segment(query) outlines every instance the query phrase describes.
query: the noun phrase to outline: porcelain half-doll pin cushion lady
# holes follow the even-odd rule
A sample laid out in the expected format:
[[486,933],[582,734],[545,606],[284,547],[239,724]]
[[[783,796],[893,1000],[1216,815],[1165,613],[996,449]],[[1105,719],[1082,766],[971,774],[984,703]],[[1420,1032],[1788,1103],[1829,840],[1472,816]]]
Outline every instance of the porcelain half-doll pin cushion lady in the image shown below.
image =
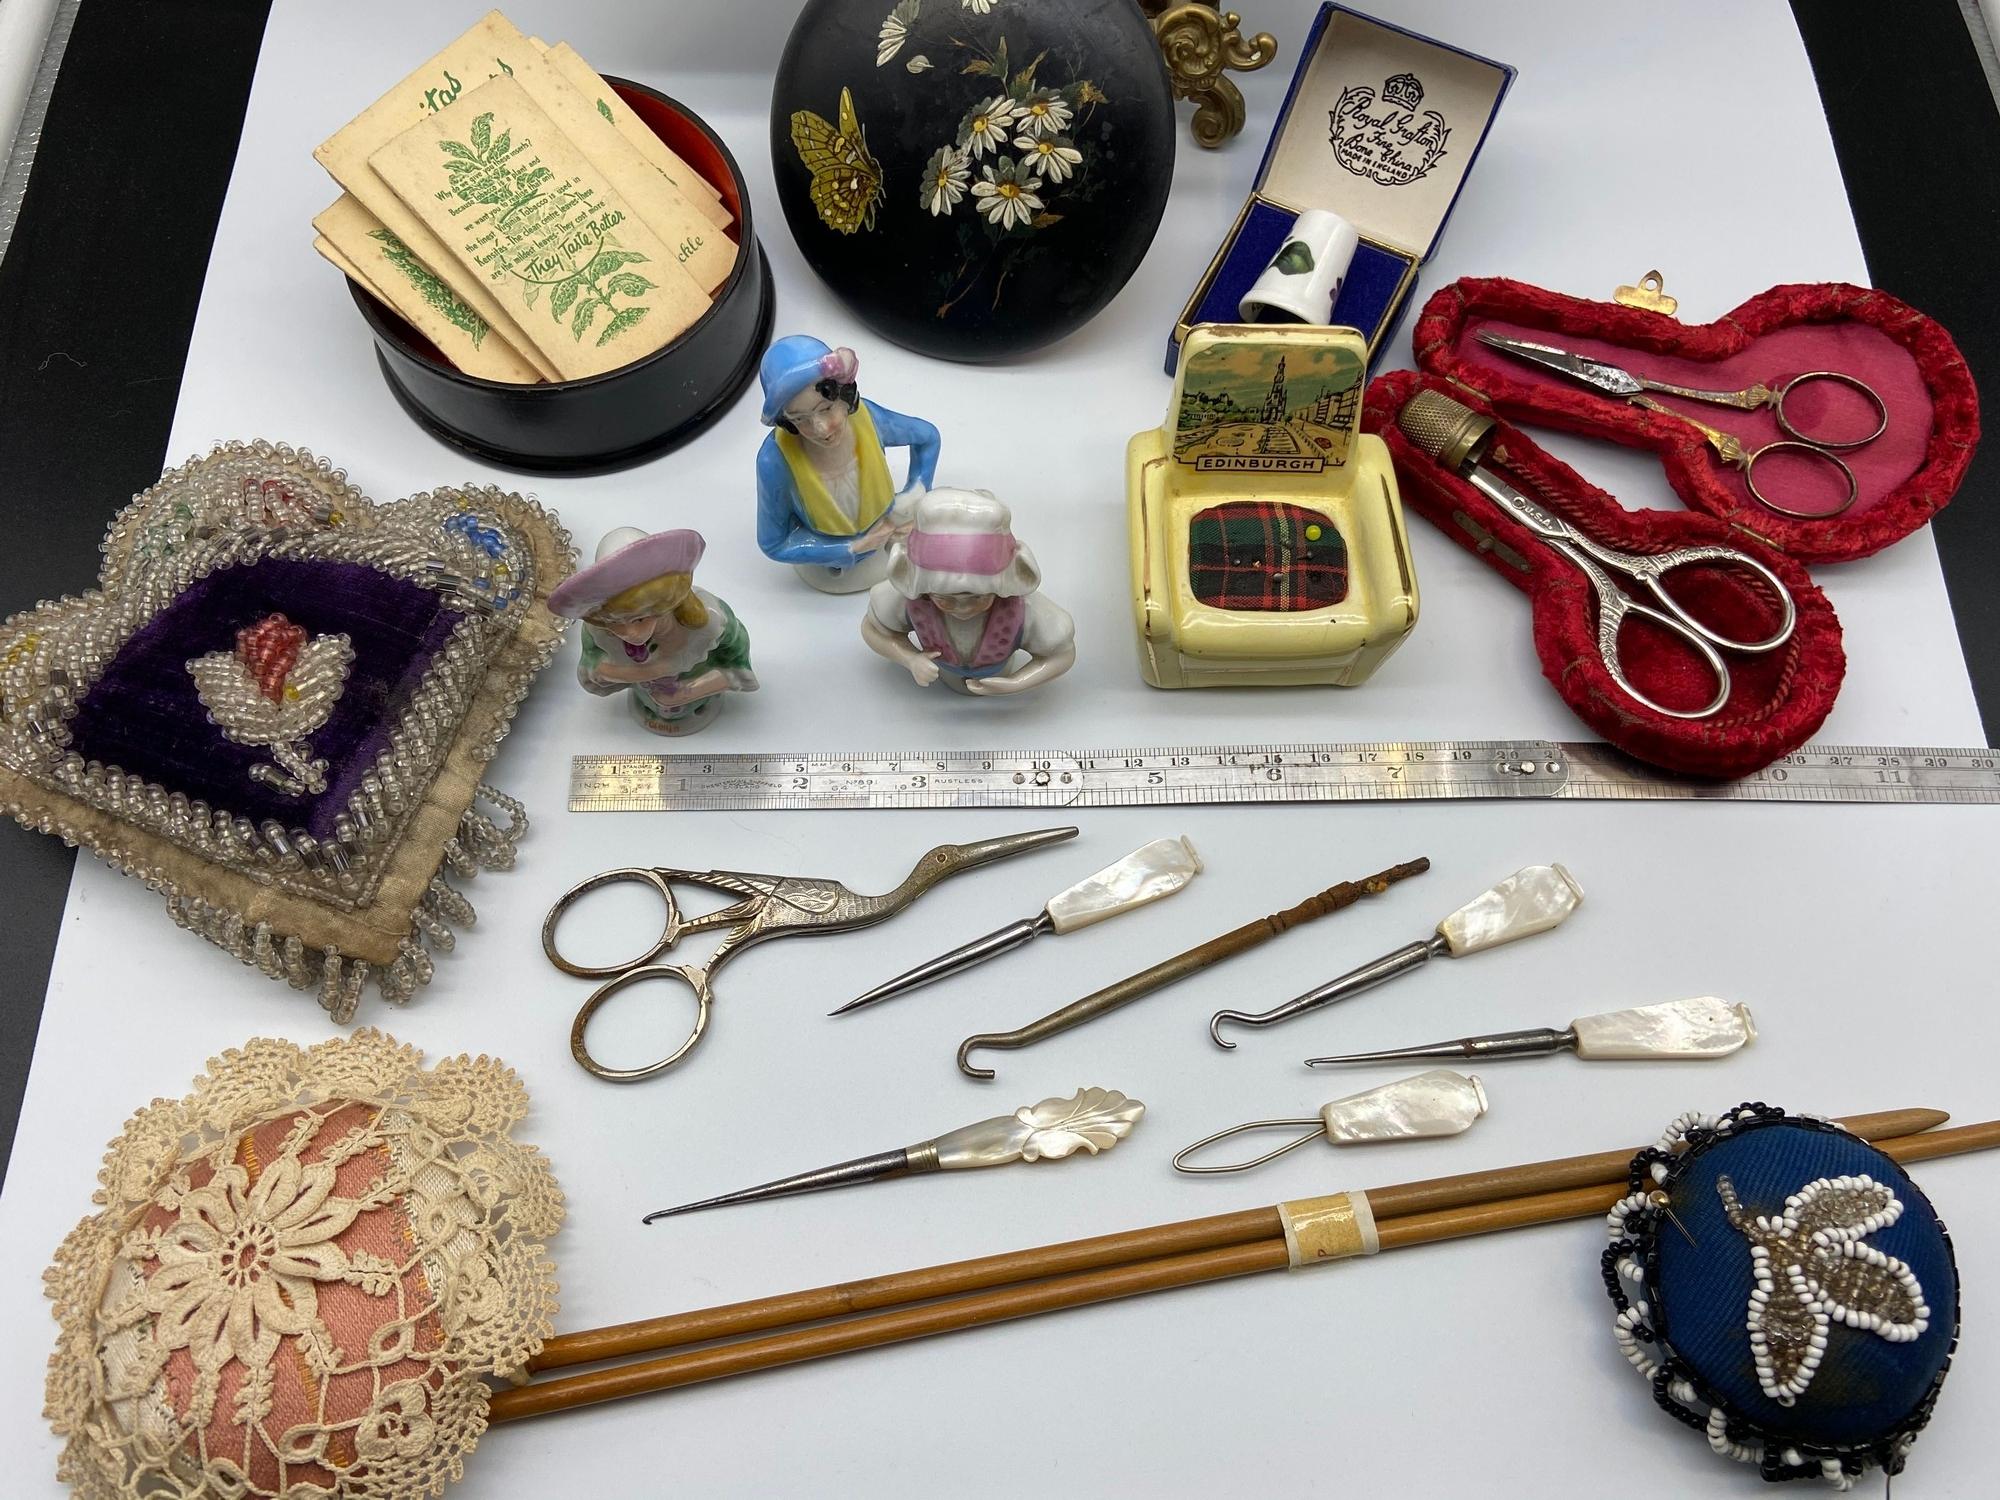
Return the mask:
[[648,731],[668,735],[692,734],[714,720],[727,693],[755,691],[759,685],[751,666],[747,632],[725,601],[693,585],[692,574],[705,548],[701,535],[689,529],[649,534],[626,526],[609,532],[599,545],[594,563],[570,576],[550,594],[549,607],[558,616],[585,622],[578,679],[593,695],[608,696],[630,689],[632,714]]
[[872,588],[861,633],[873,651],[905,668],[920,687],[942,680],[948,687],[977,697],[1021,692],[1057,678],[1074,666],[1074,623],[1067,612],[1038,593],[1041,574],[1032,553],[1012,536],[1010,510],[988,492],[941,488],[930,491],[916,504],[913,530],[889,545],[888,578]]
[[[893,412],[859,396],[856,380],[858,358],[850,348],[832,349],[816,338],[796,334],[776,341],[761,360],[762,422],[772,428],[757,456],[758,542],[767,558],[793,564],[803,580],[827,593],[852,593],[868,588],[884,576],[887,543],[907,527],[909,506],[931,483],[941,446],[938,430],[927,421]],[[896,490],[884,451],[895,446],[909,449],[908,475],[902,492]]]

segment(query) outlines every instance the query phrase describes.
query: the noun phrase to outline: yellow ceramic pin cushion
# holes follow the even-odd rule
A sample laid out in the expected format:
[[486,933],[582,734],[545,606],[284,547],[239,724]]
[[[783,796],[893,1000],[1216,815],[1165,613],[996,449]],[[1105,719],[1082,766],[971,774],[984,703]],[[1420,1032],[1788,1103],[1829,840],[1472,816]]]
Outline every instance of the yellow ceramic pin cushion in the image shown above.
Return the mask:
[[1128,446],[1127,481],[1131,575],[1144,678],[1153,687],[1360,685],[1413,629],[1420,604],[1395,475],[1384,442],[1359,430],[1366,371],[1364,340],[1354,329],[1306,326],[1203,325],[1189,333],[1166,425],[1135,435]]

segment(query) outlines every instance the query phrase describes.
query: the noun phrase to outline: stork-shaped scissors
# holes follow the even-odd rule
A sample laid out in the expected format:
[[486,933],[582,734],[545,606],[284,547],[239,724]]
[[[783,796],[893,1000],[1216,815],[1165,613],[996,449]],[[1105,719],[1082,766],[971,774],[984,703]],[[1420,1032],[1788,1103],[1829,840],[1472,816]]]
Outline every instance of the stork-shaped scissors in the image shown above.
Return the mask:
[[[965,844],[940,845],[927,852],[895,890],[876,896],[857,895],[838,881],[737,872],[635,867],[608,870],[578,884],[558,900],[543,923],[543,949],[554,966],[573,976],[606,980],[583,1004],[572,1024],[571,1047],[577,1062],[596,1077],[615,1082],[633,1082],[664,1071],[683,1059],[706,1032],[713,999],[711,976],[731,955],[754,943],[777,937],[843,932],[869,926],[895,916],[940,881],[977,867],[1076,837],[1074,826],[1039,830]],[[585,1033],[592,1016],[612,997],[629,986],[653,979],[678,979],[693,992],[698,1007],[692,1031],[671,1054],[640,1068],[614,1069],[601,1064],[586,1050]],[[623,963],[592,966],[568,961],[556,947],[556,930],[564,914],[582,897],[607,885],[636,883],[654,890],[664,902],[665,920],[661,936],[647,951]],[[727,932],[704,965],[656,963],[686,936],[719,929]],[[672,888],[676,882],[721,891],[740,898],[713,912],[685,918]]]

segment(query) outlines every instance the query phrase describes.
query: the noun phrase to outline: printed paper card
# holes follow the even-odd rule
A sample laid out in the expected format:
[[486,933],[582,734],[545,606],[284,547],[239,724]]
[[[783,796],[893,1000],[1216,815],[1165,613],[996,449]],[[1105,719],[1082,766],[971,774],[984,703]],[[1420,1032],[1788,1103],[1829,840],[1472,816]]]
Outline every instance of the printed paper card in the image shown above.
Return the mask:
[[518,384],[533,384],[542,378],[534,367],[479,315],[472,305],[351,195],[344,195],[311,222],[320,235],[314,246],[328,260],[410,323],[462,372],[476,377]]
[[661,347],[707,311],[707,300],[680,268],[676,250],[661,241],[513,76],[502,76],[466,92],[453,108],[400,135],[368,159],[375,172],[503,305],[512,319],[566,380],[616,369]]
[[543,48],[547,62],[598,109],[642,155],[716,227],[727,228],[734,218],[722,203],[719,191],[661,140],[602,77],[567,42]]

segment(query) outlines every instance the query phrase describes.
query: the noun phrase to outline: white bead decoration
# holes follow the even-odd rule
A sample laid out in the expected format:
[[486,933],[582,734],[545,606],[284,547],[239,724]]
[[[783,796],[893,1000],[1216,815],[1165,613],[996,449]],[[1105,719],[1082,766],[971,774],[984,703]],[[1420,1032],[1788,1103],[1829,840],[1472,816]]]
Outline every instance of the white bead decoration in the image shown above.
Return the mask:
[[[1728,1176],[1717,1176],[1716,1189],[1730,1225],[1748,1241],[1752,1284],[1743,1325],[1760,1388],[1770,1400],[1790,1407],[1809,1389],[1830,1348],[1832,1324],[1898,1345],[1922,1337],[1932,1315],[1916,1275],[1907,1264],[1865,1241],[1899,1221],[1905,1206],[1890,1187],[1865,1173],[1816,1178],[1788,1196],[1779,1212],[1753,1213],[1742,1204]],[[1619,1290],[1629,1287],[1613,1326],[1614,1340],[1629,1362],[1650,1380],[1669,1370],[1663,1398],[1703,1426],[1711,1448],[1724,1457],[1761,1466],[1768,1456],[1755,1422],[1745,1423],[1753,1437],[1748,1441],[1730,1438],[1731,1413],[1721,1405],[1705,1409],[1702,1394],[1655,1329],[1652,1311],[1638,1294],[1647,1288],[1648,1258],[1670,1232],[1639,1216],[1658,1209],[1658,1196],[1637,1191],[1620,1200],[1606,1217],[1612,1248],[1605,1259]],[[1761,1119],[1762,1105],[1718,1118],[1689,1114],[1676,1121],[1656,1149],[1676,1156],[1695,1130],[1719,1139]],[[1807,1456],[1790,1447],[1772,1451],[1773,1465],[1817,1475],[1836,1490],[1847,1491],[1857,1482],[1848,1457]],[[1898,1455],[1909,1451],[1915,1432],[1884,1434]],[[1666,1162],[1646,1162],[1648,1176],[1661,1183],[1673,1174]],[[1886,1462],[1881,1444],[1853,1450]]]
[[[17,615],[0,627],[0,768],[279,891],[350,912],[372,901],[405,829],[447,756],[457,751],[482,764],[494,756],[529,685],[560,645],[560,631],[523,644],[518,634],[538,592],[532,527],[565,565],[572,555],[567,533],[536,502],[486,486],[442,490],[378,507],[326,461],[305,450],[258,441],[230,443],[165,475],[121,512],[105,536],[104,587]],[[459,618],[325,841],[270,820],[260,825],[74,753],[67,723],[134,631],[209,574],[268,558],[360,564],[441,594]],[[272,977],[313,989],[336,1020],[347,1021],[369,977],[392,999],[407,999],[433,972],[424,944],[471,920],[471,906],[434,878],[391,965],[379,972],[194,896],[171,875],[55,813],[0,797],[0,812],[73,844],[88,844],[114,868],[164,892],[172,919]],[[482,786],[479,795],[509,815],[508,829],[468,810],[444,862],[459,875],[506,866],[525,824],[517,804]],[[267,770],[281,790],[316,790],[324,769],[294,736],[285,739],[300,754]],[[330,708],[344,673],[329,670],[297,683],[312,710]],[[475,737],[462,740],[476,696],[485,691]],[[222,719],[246,721],[224,694]],[[344,640],[329,635],[320,651],[336,655]]]

